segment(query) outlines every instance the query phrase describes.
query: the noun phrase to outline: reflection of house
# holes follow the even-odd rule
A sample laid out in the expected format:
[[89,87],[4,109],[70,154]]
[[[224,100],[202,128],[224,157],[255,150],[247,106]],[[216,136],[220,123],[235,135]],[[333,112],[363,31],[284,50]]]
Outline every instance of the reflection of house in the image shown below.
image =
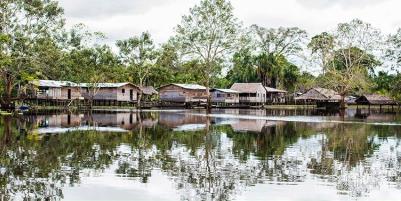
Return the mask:
[[136,124],[138,123],[137,116],[135,113],[94,113],[91,115],[85,115],[83,119],[82,120],[85,125],[95,124],[95,126],[102,127],[118,127],[123,128],[129,130],[135,128]]
[[159,123],[169,128],[178,128],[182,130],[194,130],[194,128],[204,128],[207,122],[207,117],[203,116],[194,115],[190,113],[179,113],[161,112],[159,118]]
[[51,127],[68,127],[79,126],[81,122],[81,119],[83,115],[69,114],[60,114],[56,115],[44,115],[36,116],[36,126],[40,128]]
[[234,104],[239,103],[239,92],[229,89],[219,89],[215,88],[210,90],[211,94],[211,101],[214,103],[227,103]]
[[[137,113],[94,113],[92,114],[68,114],[46,115],[41,115],[29,117],[32,121],[37,129],[34,130],[39,133],[61,133],[70,131],[85,130],[94,130],[108,132],[126,132],[133,129],[137,128],[138,126],[149,127],[153,127],[157,122],[156,120],[148,119],[140,119]],[[142,122],[143,124],[139,123]]]
[[231,90],[238,91],[239,93],[239,102],[242,103],[265,103],[266,101],[266,90],[262,84],[263,83],[234,83],[231,88]]
[[368,105],[396,105],[397,103],[397,102],[390,98],[382,95],[374,94],[370,94],[372,95],[364,95],[356,99],[355,101],[357,104]]
[[82,99],[81,93],[79,85],[73,82],[66,81],[44,80],[35,80],[30,83],[31,85],[32,98],[42,99],[53,100],[63,100],[78,99]]
[[316,103],[318,107],[329,107],[338,108],[341,100],[341,96],[336,92],[334,90],[316,87],[309,90],[305,93],[295,98],[296,102],[311,103]]
[[85,99],[89,99],[90,101],[92,94],[93,96],[93,100],[98,101],[111,101],[126,102],[130,102],[137,101],[138,94],[140,91],[139,87],[133,84],[128,82],[123,82],[125,83],[102,83],[94,84],[84,83],[80,84],[82,88],[82,95],[83,95]]
[[159,88],[160,99],[161,101],[172,102],[182,103],[199,102],[206,102],[207,98],[206,89],[206,87],[200,85],[194,84],[168,84],[170,85],[166,85]]
[[238,121],[234,122],[231,123],[231,127],[232,127],[234,131],[239,132],[262,132],[264,127],[265,128],[268,127],[272,127],[276,126],[279,122],[274,121],[270,121],[258,119],[238,119]]

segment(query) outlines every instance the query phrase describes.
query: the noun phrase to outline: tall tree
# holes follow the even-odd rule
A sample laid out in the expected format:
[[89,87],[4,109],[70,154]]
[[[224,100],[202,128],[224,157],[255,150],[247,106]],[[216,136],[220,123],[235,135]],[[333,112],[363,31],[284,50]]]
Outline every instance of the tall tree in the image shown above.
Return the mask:
[[[340,23],[337,27],[336,31],[333,33],[334,41],[334,45],[332,57],[325,67],[326,70],[323,81],[326,86],[335,90],[341,95],[342,99],[341,104],[342,108],[346,108],[345,101],[345,96],[355,90],[362,91],[369,87],[368,71],[373,72],[374,67],[381,63],[376,60],[374,54],[379,50],[382,43],[382,39],[380,31],[374,28],[368,23],[366,23],[358,19],[355,19],[348,23]],[[333,44],[327,43],[329,47]],[[327,49],[328,47],[323,47]]]
[[261,27],[257,25],[252,25],[250,30],[254,33],[256,40],[256,46],[259,53],[259,56],[256,58],[260,77],[263,84],[269,86],[273,87],[277,87],[280,80],[284,67],[282,61],[287,59],[289,57],[299,56],[298,54],[302,51],[307,35],[306,31],[301,29],[297,27],[281,27],[277,29]]
[[[150,34],[148,32],[144,32],[139,36],[132,37],[128,39],[124,40],[117,41],[116,45],[119,49],[120,54],[123,64],[125,64],[131,72],[131,79],[135,81],[141,89],[145,84],[147,79],[151,74],[156,62],[157,57],[153,41]],[[138,98],[138,106],[141,107],[142,90]]]
[[319,64],[322,69],[323,75],[326,71],[326,69],[329,64],[329,62],[333,56],[334,42],[334,36],[326,32],[317,35],[313,37],[312,38],[307,47],[311,50],[312,56],[317,56],[318,60],[319,60]]
[[203,84],[206,86],[206,90],[208,103],[208,107],[207,111],[209,112],[211,107],[209,90],[213,81],[212,79],[218,74],[221,73],[221,66],[228,54],[232,53],[232,50],[235,49],[239,31],[240,25],[233,13],[233,8],[230,2],[225,0],[202,0],[199,5],[197,5],[190,9],[190,14],[183,16],[181,24],[176,27],[176,39],[183,53],[188,59],[199,61]]
[[[394,66],[398,66],[401,65],[401,28],[399,28],[396,33],[391,35],[387,38],[386,43],[388,44],[388,48],[386,50],[386,56],[392,61],[393,61]],[[399,72],[401,70],[399,69],[395,69]]]
[[46,38],[51,37],[58,33],[64,22],[62,17],[63,11],[58,5],[57,1],[47,0],[34,0],[30,1],[20,0],[2,0],[0,3],[0,18],[1,48],[0,59],[2,59],[0,69],[0,73],[2,77],[3,91],[0,101],[3,106],[9,105],[15,98],[13,95],[13,89],[18,85],[21,80],[21,73],[26,72],[33,74],[39,70],[34,68],[40,66],[41,59],[37,51],[32,51],[37,43]]
[[234,54],[233,59],[233,67],[228,71],[227,76],[226,76],[230,83],[231,84],[238,82],[242,83],[255,82],[257,81],[257,76],[256,69],[254,63],[254,58],[250,50],[246,49],[238,51]]

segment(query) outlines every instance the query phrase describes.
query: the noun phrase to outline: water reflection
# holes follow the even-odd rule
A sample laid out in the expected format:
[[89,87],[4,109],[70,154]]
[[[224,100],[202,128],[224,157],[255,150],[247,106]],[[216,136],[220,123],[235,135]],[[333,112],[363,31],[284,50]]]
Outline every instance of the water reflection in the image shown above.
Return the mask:
[[[272,121],[260,119],[239,119],[199,116],[196,112],[183,111],[179,112],[162,112],[128,113],[104,112],[73,114],[28,115],[17,118],[3,117],[0,123],[0,191],[1,199],[69,199],[69,195],[64,194],[66,188],[75,195],[88,178],[97,178],[104,183],[109,182],[104,175],[110,171],[114,178],[129,179],[128,185],[139,183],[152,183],[152,179],[159,180],[162,174],[167,177],[183,200],[233,200],[250,190],[264,186],[267,190],[283,186],[289,189],[298,186],[312,193],[320,188],[335,200],[346,199],[353,197],[360,199],[369,198],[385,188],[395,191],[397,196],[401,195],[401,150],[400,143],[401,127],[363,124],[313,123],[298,122]],[[269,111],[247,110],[224,110],[215,113],[246,115],[269,115]],[[252,194],[261,197],[274,196],[268,190]],[[392,117],[386,116],[379,121],[394,121],[400,118],[392,113]],[[278,199],[288,198],[288,193],[278,194]],[[287,110],[280,115],[290,115]],[[322,186],[326,186],[329,190],[324,191]]]

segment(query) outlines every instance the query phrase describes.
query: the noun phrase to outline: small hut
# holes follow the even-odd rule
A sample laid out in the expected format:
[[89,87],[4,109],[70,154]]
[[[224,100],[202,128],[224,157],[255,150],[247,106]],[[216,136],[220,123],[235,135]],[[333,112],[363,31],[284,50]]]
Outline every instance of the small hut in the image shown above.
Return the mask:
[[158,94],[158,93],[154,87],[152,86],[143,86],[145,87],[140,87],[142,91],[142,100],[146,101],[150,101],[155,98]]
[[263,83],[234,83],[231,88],[231,90],[238,91],[239,93],[239,102],[245,104],[258,104],[265,103],[266,101],[266,90],[262,84]]
[[274,88],[269,87],[265,87],[267,95],[267,102],[274,103],[284,103],[285,101],[285,96],[287,93],[287,91]]
[[397,102],[392,99],[389,97],[381,95],[375,94],[372,94],[368,95],[363,95],[358,98],[355,100],[356,104],[361,105],[369,105],[370,108],[370,105],[379,105],[381,109],[381,107],[386,105],[388,106],[392,106],[397,105]]
[[339,108],[340,106],[341,96],[336,92],[334,90],[316,87],[309,90],[303,94],[297,97],[295,97],[295,101],[299,102],[303,102],[305,104],[312,103],[316,104],[318,108],[322,107],[327,109],[328,108]]
[[210,90],[211,94],[211,101],[214,103],[235,104],[238,104],[239,102],[239,92],[231,89],[219,89],[215,88]]
[[207,102],[207,100],[206,87],[196,84],[177,84],[173,83],[175,84],[170,84],[163,86],[159,88],[160,100],[165,102],[186,103],[203,102]]

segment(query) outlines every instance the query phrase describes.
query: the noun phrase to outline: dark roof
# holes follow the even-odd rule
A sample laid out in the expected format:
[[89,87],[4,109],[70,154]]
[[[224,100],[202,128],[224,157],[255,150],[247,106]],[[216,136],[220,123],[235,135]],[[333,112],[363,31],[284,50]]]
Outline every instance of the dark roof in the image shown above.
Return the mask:
[[334,90],[317,87],[309,90],[305,93],[294,99],[297,100],[306,100],[325,101],[339,101],[341,100],[341,96],[335,91]]
[[153,86],[143,86],[145,87],[141,87],[142,92],[143,94],[148,95],[158,94],[158,93]]
[[358,98],[355,102],[364,104],[362,103],[377,105],[394,105],[398,103],[389,97],[377,94],[370,94],[368,95],[364,95]]
[[218,91],[225,93],[238,93],[240,92],[230,89],[224,89],[214,88],[210,90],[211,92]]

